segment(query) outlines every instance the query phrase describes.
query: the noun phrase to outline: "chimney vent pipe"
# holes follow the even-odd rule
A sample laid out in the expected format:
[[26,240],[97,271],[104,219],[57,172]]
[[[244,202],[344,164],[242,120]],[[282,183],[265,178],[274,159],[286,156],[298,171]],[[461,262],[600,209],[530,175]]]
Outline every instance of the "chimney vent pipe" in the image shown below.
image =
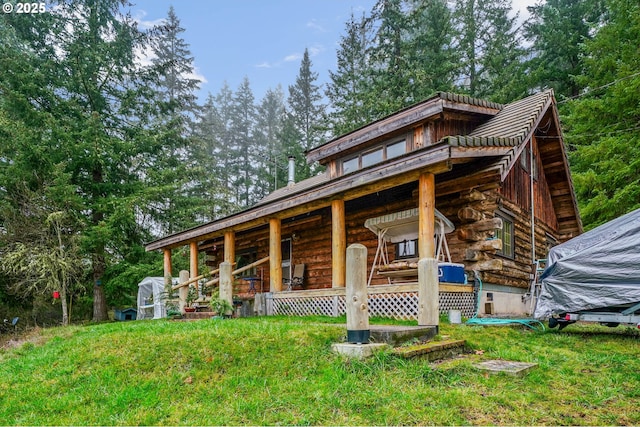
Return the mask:
[[287,184],[289,187],[294,185],[295,183],[295,157],[293,156],[289,156],[288,159],[288,184]]

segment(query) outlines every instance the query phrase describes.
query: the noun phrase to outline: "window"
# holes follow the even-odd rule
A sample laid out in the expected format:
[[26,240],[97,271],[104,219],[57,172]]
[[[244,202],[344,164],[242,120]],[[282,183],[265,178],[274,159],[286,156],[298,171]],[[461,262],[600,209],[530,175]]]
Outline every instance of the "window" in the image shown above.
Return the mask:
[[[236,264],[234,270],[251,264],[257,260],[257,248],[251,248],[236,253]],[[238,275],[241,277],[256,276],[256,267],[244,271]]]
[[291,238],[281,240],[282,273],[283,280],[291,280],[291,259],[292,247],[291,242],[292,242]]
[[367,153],[362,154],[361,163],[363,168],[382,162],[384,158],[383,155],[383,148],[378,149]]
[[396,254],[395,259],[400,259],[413,258],[419,256],[417,255],[418,239],[412,240],[406,240],[402,242],[396,243]]
[[513,219],[502,214],[496,214],[496,218],[497,217],[501,218],[503,223],[502,229],[496,231],[496,238],[502,241],[502,250],[497,252],[497,254],[510,258],[514,258],[515,253],[514,248],[514,226]]
[[380,163],[386,160],[400,156],[406,152],[406,140],[402,139],[386,143],[372,150],[361,152],[353,157],[347,158],[341,161],[342,169],[342,174],[347,174],[355,171],[364,168]]
[[405,139],[401,141],[397,142],[387,145],[386,150],[387,155],[387,159],[389,159],[400,156],[406,152],[406,144]]
[[355,171],[360,168],[359,167],[359,157],[355,157],[350,159],[342,161],[342,173],[345,174]]

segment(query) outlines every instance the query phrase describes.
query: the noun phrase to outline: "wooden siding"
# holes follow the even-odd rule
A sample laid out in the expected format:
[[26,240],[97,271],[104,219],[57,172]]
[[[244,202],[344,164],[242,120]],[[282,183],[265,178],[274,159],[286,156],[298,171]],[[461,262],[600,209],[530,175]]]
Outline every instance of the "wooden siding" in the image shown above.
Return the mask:
[[[534,192],[535,216],[555,232],[559,230],[558,222],[540,153],[536,144],[534,144],[534,155],[536,164],[537,178],[534,178]],[[502,186],[501,193],[504,199],[514,203],[520,208],[526,212],[530,212],[531,206],[530,172],[522,167],[521,159],[519,158],[514,164],[511,170],[507,176]],[[529,145],[522,152],[521,157],[524,155],[529,166]]]

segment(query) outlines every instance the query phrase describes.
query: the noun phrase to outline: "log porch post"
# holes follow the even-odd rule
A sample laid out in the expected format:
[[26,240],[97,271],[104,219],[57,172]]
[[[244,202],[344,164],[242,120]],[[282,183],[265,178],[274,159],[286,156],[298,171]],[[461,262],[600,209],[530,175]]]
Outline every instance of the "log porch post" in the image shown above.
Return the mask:
[[346,279],[346,236],[345,205],[343,200],[334,200],[331,202],[332,222],[332,287],[335,288],[345,287]]
[[419,178],[419,207],[418,253],[420,259],[425,258],[435,258],[435,243],[434,239],[435,231],[435,178],[433,173],[422,173]]
[[419,284],[418,291],[418,326],[439,326],[439,294],[438,271],[438,263],[435,257],[435,243],[434,239],[435,229],[435,177],[433,173],[422,173],[419,178],[419,210],[418,247],[419,258],[418,267],[418,280]]
[[224,257],[223,261],[233,264],[235,261],[235,231],[229,230],[224,232]]
[[170,291],[172,276],[171,252],[171,249],[165,248],[164,247],[163,252],[164,257],[163,264],[164,276],[165,290]]
[[[190,242],[190,279],[198,276],[198,242]],[[198,282],[195,282],[196,289],[198,289]]]
[[[224,261],[219,266],[219,276],[220,280],[219,285],[219,298],[224,300],[228,302],[230,306],[233,306],[233,285],[232,264],[228,262]],[[218,313],[219,316],[225,315],[230,313]]]
[[269,276],[270,280],[270,292],[280,292],[282,289],[282,264],[281,241],[281,220],[277,218],[270,218],[269,223],[270,236],[269,239],[269,254],[270,272]]

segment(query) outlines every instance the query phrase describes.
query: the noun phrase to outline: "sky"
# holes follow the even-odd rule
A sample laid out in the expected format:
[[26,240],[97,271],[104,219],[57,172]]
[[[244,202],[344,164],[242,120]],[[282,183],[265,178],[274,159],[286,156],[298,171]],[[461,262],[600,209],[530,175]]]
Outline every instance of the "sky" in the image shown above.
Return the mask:
[[[319,73],[318,84],[325,84],[329,79],[328,70],[336,70],[336,52],[347,21],[353,11],[357,18],[363,13],[369,14],[376,0],[131,0],[131,14],[143,27],[161,23],[172,4],[184,32],[180,35],[189,45],[194,58],[195,74],[202,82],[198,96],[202,102],[209,93],[216,95],[226,81],[234,92],[246,76],[249,80],[257,103],[269,89],[275,89],[279,83],[286,95],[288,86],[294,84],[305,48],[309,50],[313,71]],[[536,0],[513,0],[514,7],[526,13],[526,4],[532,4]]]

